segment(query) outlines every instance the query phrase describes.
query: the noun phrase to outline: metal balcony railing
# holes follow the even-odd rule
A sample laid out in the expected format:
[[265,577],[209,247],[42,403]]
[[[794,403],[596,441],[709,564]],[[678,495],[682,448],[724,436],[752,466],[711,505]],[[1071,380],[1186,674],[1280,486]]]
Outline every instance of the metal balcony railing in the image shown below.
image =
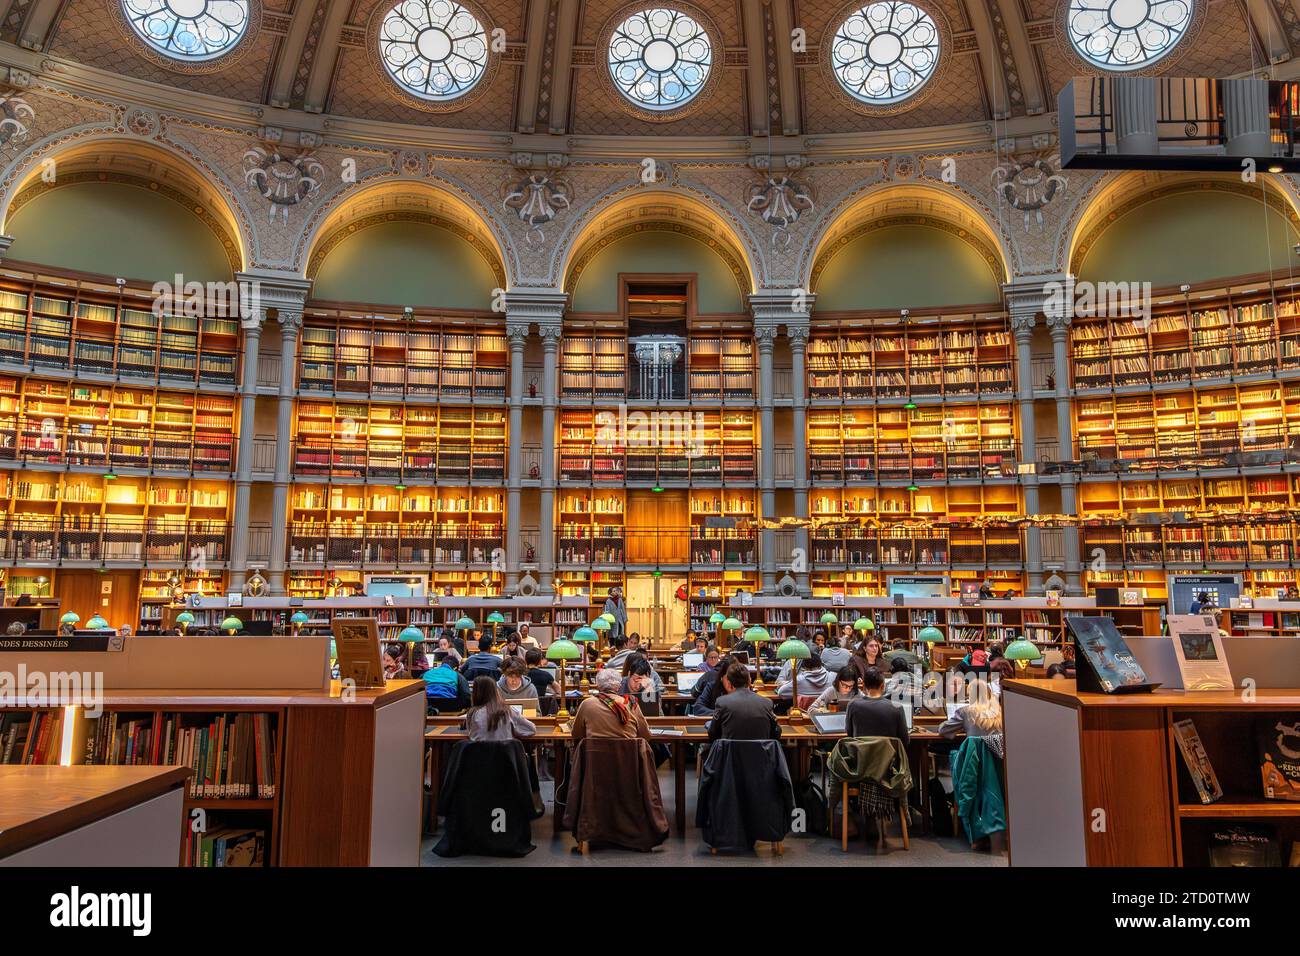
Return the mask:
[[17,461],[40,467],[58,468],[80,466],[111,470],[117,468],[175,472],[185,474],[227,472],[233,471],[236,442],[232,434],[207,431],[198,436],[170,437],[167,432],[87,423],[77,428],[58,427],[52,420],[43,424],[28,420],[25,425],[15,426],[12,420],[0,429],[0,460]]
[[160,341],[156,334],[127,333],[122,335],[100,337],[79,333],[70,338],[38,333],[37,329],[0,328],[0,365],[20,367],[35,372],[50,371],[123,376],[164,386],[193,385],[234,386],[238,380],[240,357],[237,351],[218,349],[206,344],[201,350],[194,344],[166,343],[167,332]]
[[812,564],[887,566],[943,567],[953,565],[983,565],[1018,564],[1024,561],[1023,535],[1019,529],[922,527],[914,528],[860,528],[846,525],[842,528],[824,527],[812,530],[810,536]]
[[259,354],[258,363],[257,385],[278,388],[281,382],[281,373],[282,365],[280,356],[273,354]]
[[599,529],[561,529],[557,534],[557,561],[561,564],[595,565],[610,564],[685,565],[712,567],[753,567],[758,563],[758,529],[732,529],[695,526],[650,530],[630,530],[619,527],[616,533],[602,534]]
[[1094,470],[1111,471],[1186,470],[1272,464],[1300,461],[1300,435],[1289,432],[1285,426],[1256,427],[1231,424],[1192,434],[1164,434],[1133,436],[1112,433],[1078,436],[1080,459]]
[[272,550],[272,529],[269,525],[255,524],[248,529],[248,544],[247,559],[250,564],[266,565],[270,563]]
[[959,442],[868,443],[861,446],[846,445],[841,452],[823,453],[812,450],[809,454],[809,475],[814,482],[866,481],[887,480],[904,481],[1000,478],[1013,478],[1020,458],[1018,443],[1009,440],[979,443]]
[[115,561],[185,563],[201,560],[214,562],[227,560],[229,531],[226,521],[197,521],[65,515],[61,516],[15,516],[0,520],[0,561],[76,561],[99,562]]
[[559,452],[559,473],[560,480],[582,482],[632,482],[661,484],[691,482],[755,482],[757,475],[757,455],[753,449],[740,450],[719,444],[701,444],[689,449],[685,448],[578,446],[567,442]]
[[410,480],[448,484],[466,484],[478,482],[504,482],[506,475],[506,450],[504,445],[483,448],[456,450],[436,446],[427,450],[413,451],[400,442],[336,440],[312,437],[298,440],[294,449],[294,470],[297,474],[356,478],[399,482]]
[[258,436],[253,439],[253,454],[252,471],[256,473],[273,473],[275,468],[276,448],[276,438],[268,436]]
[[1031,359],[1031,376],[1032,386],[1035,391],[1055,390],[1057,386],[1055,371],[1054,360],[1052,356],[1042,357],[1036,356]]
[[1150,525],[1088,524],[1081,530],[1081,545],[1085,562],[1103,559],[1106,571],[1124,567],[1202,567],[1215,563],[1249,568],[1253,565],[1288,565],[1295,562],[1300,525],[1288,519],[1272,520],[1262,517],[1254,522],[1154,524]]

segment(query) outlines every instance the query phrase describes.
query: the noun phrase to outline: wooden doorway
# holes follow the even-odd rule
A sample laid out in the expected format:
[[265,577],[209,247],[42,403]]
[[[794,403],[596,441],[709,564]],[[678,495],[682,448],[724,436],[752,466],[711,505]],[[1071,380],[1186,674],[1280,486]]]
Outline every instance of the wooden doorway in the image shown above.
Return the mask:
[[139,572],[134,570],[114,570],[103,573],[93,570],[71,570],[59,569],[55,579],[55,593],[60,598],[60,612],[74,611],[81,616],[81,628],[94,614],[99,614],[114,627],[129,625],[134,633],[139,627]]
[[689,564],[690,539],[688,491],[683,490],[667,490],[659,492],[630,489],[627,493],[626,540],[626,563],[631,564],[658,565]]
[[648,642],[655,647],[664,647],[681,641],[687,631],[689,602],[677,598],[677,589],[686,587],[688,582],[685,574],[628,573],[625,594],[628,610],[628,631],[640,634],[644,643]]

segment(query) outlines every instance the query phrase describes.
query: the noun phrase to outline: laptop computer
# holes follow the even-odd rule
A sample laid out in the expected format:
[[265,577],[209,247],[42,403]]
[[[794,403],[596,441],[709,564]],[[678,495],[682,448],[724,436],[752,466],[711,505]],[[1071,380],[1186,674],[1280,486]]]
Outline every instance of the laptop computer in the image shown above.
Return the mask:
[[697,682],[705,675],[701,672],[693,672],[684,671],[678,672],[674,675],[677,688],[680,692],[687,693],[692,691]]
[[682,658],[682,666],[686,669],[693,669],[699,666],[704,661],[704,655],[697,652],[686,652]]
[[817,713],[812,716],[812,720],[817,732],[821,734],[844,733],[846,728],[846,713],[841,711],[836,713]]
[[537,716],[537,700],[529,698],[516,701],[506,701],[514,711],[522,716]]

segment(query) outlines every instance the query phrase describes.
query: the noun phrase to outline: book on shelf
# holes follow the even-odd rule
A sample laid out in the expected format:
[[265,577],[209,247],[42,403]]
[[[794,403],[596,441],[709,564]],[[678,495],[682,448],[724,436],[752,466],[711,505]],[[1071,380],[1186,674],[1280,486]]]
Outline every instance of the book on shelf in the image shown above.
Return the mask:
[[1256,736],[1264,797],[1269,800],[1300,801],[1300,720],[1281,717],[1258,721],[1256,727]]
[[1275,827],[1265,825],[1224,825],[1215,826],[1209,838],[1209,866],[1214,867],[1281,867],[1281,855]]
[[1192,719],[1184,719],[1175,722],[1173,726],[1176,740],[1186,767],[1203,804],[1208,804],[1222,798],[1223,792],[1202,741]]

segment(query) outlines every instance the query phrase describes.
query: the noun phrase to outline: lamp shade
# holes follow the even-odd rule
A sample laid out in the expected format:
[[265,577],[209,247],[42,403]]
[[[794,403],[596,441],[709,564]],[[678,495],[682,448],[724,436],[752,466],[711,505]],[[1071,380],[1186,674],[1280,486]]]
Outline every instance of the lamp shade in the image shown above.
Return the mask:
[[475,628],[476,624],[472,619],[467,616],[461,616],[455,623],[455,629],[460,630],[471,630]]
[[551,660],[565,661],[572,660],[579,660],[582,656],[582,651],[576,644],[569,640],[561,639],[551,643],[546,651],[546,659]]
[[227,631],[235,631],[242,630],[244,626],[242,620],[234,616],[228,616],[221,622],[220,629]]
[[754,625],[744,631],[743,637],[745,641],[752,642],[763,642],[772,640],[770,632],[764,627],[760,625]]
[[304,611],[297,611],[290,617],[290,623],[294,625],[300,625],[309,623],[310,618]]
[[488,623],[497,624],[505,623],[505,616],[499,611],[493,611],[488,615],[486,619]]
[[743,622],[734,617],[727,617],[722,623],[722,629],[728,631],[741,630],[744,626]]
[[787,639],[777,649],[777,658],[783,660],[796,659],[800,660],[807,659],[811,656],[811,652],[806,642],[795,639]]
[[830,611],[827,611],[822,614],[820,618],[820,622],[827,625],[838,623],[838,618],[836,614]]
[[175,622],[178,624],[188,626],[196,622],[196,616],[191,612],[187,610],[176,615]]
[[868,617],[860,617],[853,623],[854,630],[860,632],[873,631],[875,628],[874,622]]
[[599,640],[596,630],[588,626],[583,626],[576,629],[570,638],[571,642],[584,643],[590,643]]
[[727,619],[725,614],[719,611],[715,611],[709,616],[709,624],[716,626],[723,623]]
[[399,633],[398,638],[401,642],[420,641],[424,641],[425,637],[424,632],[419,628],[412,625],[408,625]]
[[612,625],[617,619],[611,612],[603,612],[598,618],[601,619]]
[[60,618],[60,624],[66,625],[70,624],[74,625],[80,622],[81,619],[79,615],[74,612],[70,611],[63,614]]
[[110,627],[108,621],[96,613],[87,623],[87,628],[92,630],[107,629]]
[[1007,645],[1005,652],[1005,657],[1010,660],[1019,661],[1028,661],[1037,660],[1042,657],[1042,652],[1031,642],[1024,638],[1020,638]]
[[928,644],[932,644],[944,641],[944,636],[941,630],[933,625],[922,628],[918,634],[918,640]]
[[591,628],[598,632],[604,632],[609,630],[611,626],[610,622],[601,617],[599,617],[591,622],[590,627]]

